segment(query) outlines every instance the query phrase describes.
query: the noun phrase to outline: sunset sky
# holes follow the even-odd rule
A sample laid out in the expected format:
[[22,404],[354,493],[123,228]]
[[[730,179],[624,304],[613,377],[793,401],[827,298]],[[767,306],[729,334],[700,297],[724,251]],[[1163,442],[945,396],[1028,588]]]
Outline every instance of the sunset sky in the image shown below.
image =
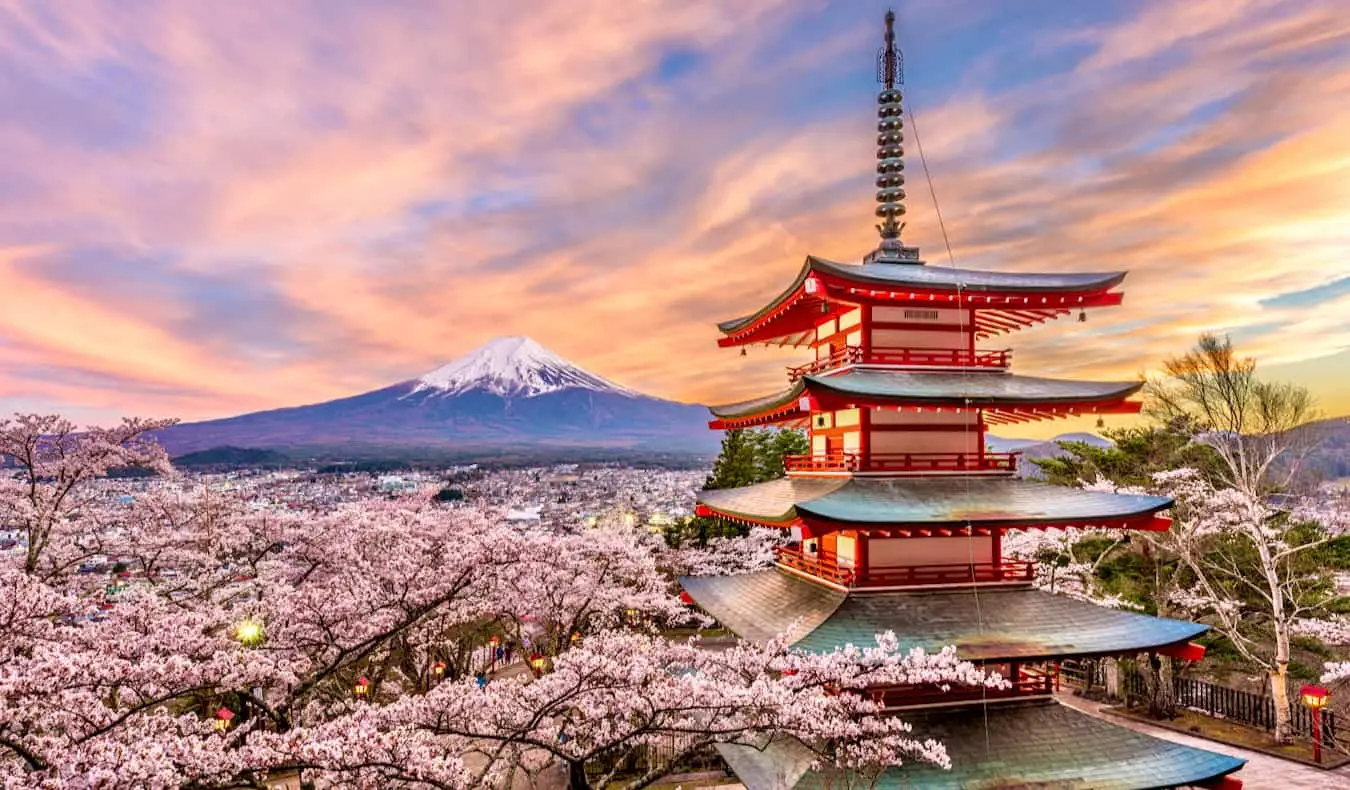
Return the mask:
[[[714,322],[753,311],[789,283],[807,254],[854,263],[873,246],[874,62],[887,4],[870,0],[527,0],[279,0],[275,2],[0,0],[0,411],[62,412],[84,423],[131,415],[200,419],[341,397],[417,376],[500,334],[527,335],[589,370],[653,395],[708,404],[748,398],[784,386],[783,368],[804,352],[718,350]],[[1017,372],[1066,377],[1135,378],[1208,331],[1226,332],[1270,374],[1309,385],[1328,415],[1350,413],[1350,22],[1343,0],[1195,0],[1066,3],[1061,0],[896,0],[907,90],[958,266],[1013,271],[1129,270],[1123,305],[993,341],[1017,347]],[[949,266],[912,134],[908,139],[909,242],[921,245],[930,266]],[[1082,428],[1060,421],[1041,433]]]

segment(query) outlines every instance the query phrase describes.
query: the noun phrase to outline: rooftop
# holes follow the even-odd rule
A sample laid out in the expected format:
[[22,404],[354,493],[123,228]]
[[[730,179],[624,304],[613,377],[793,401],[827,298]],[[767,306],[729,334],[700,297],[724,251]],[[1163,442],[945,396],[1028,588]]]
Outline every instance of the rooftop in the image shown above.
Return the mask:
[[[1123,281],[1125,272],[1079,273],[1033,273],[999,272],[919,265],[915,263],[886,263],[844,264],[809,256],[798,275],[787,289],[756,313],[719,323],[719,330],[727,334],[740,331],[788,303],[813,273],[837,281],[878,289],[900,289],[926,293],[930,291],[960,291],[982,296],[994,293],[1024,297],[1047,295],[1063,296],[1105,292]],[[1078,301],[1060,303],[1057,298],[1053,305],[1079,307]],[[988,307],[1006,307],[1009,303],[985,301]]]
[[777,393],[731,404],[711,406],[709,410],[718,421],[732,421],[779,414],[788,417],[805,413],[799,400],[809,394],[821,409],[898,405],[905,406],[1033,410],[1037,407],[1078,407],[1083,413],[1120,411],[1124,401],[1144,385],[1139,381],[1089,381],[1054,379],[1017,375],[996,370],[961,372],[939,372],[850,368],[835,375],[806,375]]
[[877,634],[893,630],[903,649],[918,647],[933,651],[953,644],[962,658],[984,661],[1033,660],[1123,654],[1186,642],[1209,630],[1205,625],[1117,610],[1028,587],[848,594],[823,587],[777,568],[732,576],[683,577],[680,584],[699,605],[740,637],[762,643],[789,630],[796,622],[799,636],[792,645],[813,652],[828,652],[844,645],[873,646]]
[[1091,491],[1006,477],[936,478],[834,478],[788,477],[749,486],[700,492],[697,502],[719,513],[759,523],[790,525],[801,517],[868,525],[890,525],[965,526],[971,524],[1013,526],[1075,525],[1124,526],[1123,521],[1150,517],[1173,504],[1169,498]]
[[1205,783],[1239,770],[1246,762],[1238,758],[1159,739],[1112,724],[1048,700],[990,706],[983,715],[972,715],[968,709],[906,713],[905,719],[913,723],[915,736],[943,741],[953,764],[950,770],[915,762],[886,770],[874,784],[842,777],[832,770],[810,771],[815,756],[797,741],[782,739],[768,744],[762,751],[748,746],[722,745],[717,749],[748,790],[824,790],[831,787],[865,786],[880,790],[921,787],[930,790],[1037,788],[1044,790],[1150,790]]

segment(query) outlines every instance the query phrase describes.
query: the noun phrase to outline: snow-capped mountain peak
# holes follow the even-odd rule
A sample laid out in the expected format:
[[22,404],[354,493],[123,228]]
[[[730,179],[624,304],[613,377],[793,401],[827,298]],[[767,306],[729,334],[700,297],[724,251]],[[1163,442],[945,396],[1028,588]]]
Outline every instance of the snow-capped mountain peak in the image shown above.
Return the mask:
[[429,390],[448,395],[478,390],[505,397],[531,397],[566,389],[582,389],[636,396],[635,392],[581,369],[529,338],[516,336],[495,338],[466,355],[418,378],[411,393]]

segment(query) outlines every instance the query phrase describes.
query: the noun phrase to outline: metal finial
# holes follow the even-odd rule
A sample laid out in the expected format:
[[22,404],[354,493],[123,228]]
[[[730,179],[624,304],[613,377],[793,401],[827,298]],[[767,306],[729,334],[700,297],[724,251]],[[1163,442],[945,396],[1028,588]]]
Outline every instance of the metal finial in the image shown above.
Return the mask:
[[895,16],[894,11],[888,11],[885,17],[886,28],[884,45],[878,52],[878,81],[884,86],[878,97],[878,157],[876,185],[876,216],[883,221],[876,226],[881,238],[881,247],[869,255],[869,260],[884,260],[910,262],[919,262],[919,249],[905,246],[899,238],[905,224],[899,220],[907,213],[904,205],[903,118],[902,92],[898,86],[903,84],[903,57],[896,45],[894,28]]
[[877,75],[878,82],[887,90],[891,90],[898,84],[904,84],[903,67],[903,56],[896,47],[894,29],[895,15],[893,10],[888,10],[885,19],[886,26],[885,45],[878,50]]

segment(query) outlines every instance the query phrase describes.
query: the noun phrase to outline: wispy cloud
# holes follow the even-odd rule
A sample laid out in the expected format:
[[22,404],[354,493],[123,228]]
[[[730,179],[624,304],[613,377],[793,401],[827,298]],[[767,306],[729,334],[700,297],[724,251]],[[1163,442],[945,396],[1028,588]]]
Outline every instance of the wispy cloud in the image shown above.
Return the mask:
[[[746,358],[716,350],[711,322],[748,311],[779,291],[807,253],[854,261],[871,246],[872,56],[884,3],[829,7],[807,2],[492,2],[221,4],[164,0],[126,5],[0,1],[0,10],[0,350],[0,400],[17,409],[39,402],[97,420],[122,412],[204,417],[336,397],[416,375],[498,333],[528,334],[601,374],[665,397],[722,402],[780,386],[788,352],[754,351]],[[1328,356],[1350,347],[1346,294],[1335,286],[1350,255],[1350,29],[1335,1],[1215,0],[1194,3],[1098,4],[1072,18],[978,2],[955,14],[945,3],[915,2],[900,9],[911,98],[958,265],[1021,270],[1130,270],[1125,307],[1014,336],[1021,370],[1069,376],[1131,377],[1185,347],[1199,331],[1226,331],[1270,364]],[[933,266],[946,264],[923,170],[910,146],[910,230]],[[1350,411],[1324,379],[1312,380],[1330,411]]]

